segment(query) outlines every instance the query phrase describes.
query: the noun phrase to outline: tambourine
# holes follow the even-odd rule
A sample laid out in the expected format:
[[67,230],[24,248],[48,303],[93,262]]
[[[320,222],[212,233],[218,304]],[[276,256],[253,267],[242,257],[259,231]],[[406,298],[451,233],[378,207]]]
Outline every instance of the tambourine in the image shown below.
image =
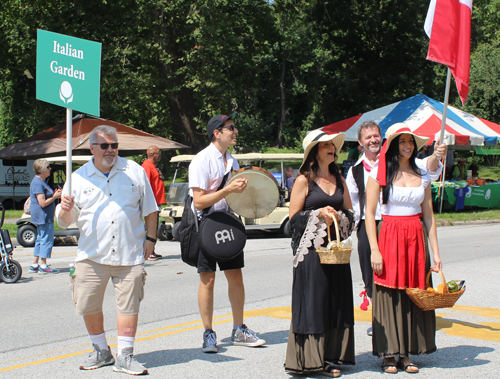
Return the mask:
[[255,219],[263,217],[271,213],[278,205],[280,196],[279,185],[273,175],[264,168],[252,166],[247,166],[237,171],[229,180],[228,185],[233,181],[240,178],[247,178],[247,186],[243,192],[239,193],[232,193],[226,196],[226,202],[233,211],[242,217]]

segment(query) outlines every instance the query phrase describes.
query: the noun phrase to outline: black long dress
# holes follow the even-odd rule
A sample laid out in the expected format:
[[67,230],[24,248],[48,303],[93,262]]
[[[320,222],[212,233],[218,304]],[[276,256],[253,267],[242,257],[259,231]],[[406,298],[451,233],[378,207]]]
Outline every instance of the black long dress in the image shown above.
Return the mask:
[[[325,361],[340,364],[354,364],[355,360],[354,341],[354,312],[352,282],[350,264],[321,264],[314,245],[308,248],[308,252],[293,270],[292,309],[292,321],[286,356],[285,369],[296,372],[313,371],[319,371],[324,369]],[[326,194],[314,181],[309,186],[309,191],[305,200],[304,211],[315,210],[330,205],[338,211],[342,208],[343,202],[342,192],[338,187],[333,196]],[[332,240],[335,233],[332,229]],[[295,214],[291,221],[295,220]],[[325,244],[329,241],[325,238]]]

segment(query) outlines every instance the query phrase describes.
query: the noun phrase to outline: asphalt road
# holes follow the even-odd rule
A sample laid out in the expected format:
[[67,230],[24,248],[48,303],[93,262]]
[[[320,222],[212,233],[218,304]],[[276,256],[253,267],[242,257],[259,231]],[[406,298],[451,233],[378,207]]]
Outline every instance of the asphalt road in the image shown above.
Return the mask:
[[[218,336],[219,354],[202,354],[201,349],[203,331],[197,305],[198,276],[195,269],[180,262],[179,243],[170,241],[158,242],[157,251],[165,257],[161,260],[147,263],[146,295],[141,306],[139,331],[135,345],[136,356],[149,370],[152,378],[291,378],[283,369],[290,319],[291,283],[292,277],[290,239],[269,237],[250,238],[247,243],[244,276],[246,288],[246,324],[269,342],[266,347],[252,349],[229,345],[232,322],[225,278],[219,272],[216,279],[214,328]],[[68,285],[69,266],[76,254],[77,246],[56,246],[49,264],[62,271],[52,276],[28,273],[33,249],[17,247],[14,258],[22,264],[24,272],[20,282],[13,284],[0,283],[0,378],[116,378],[117,374],[109,366],[91,372],[77,369],[92,347],[82,319],[75,315]],[[498,275],[500,260],[498,245],[500,230],[499,223],[437,228],[446,279],[466,279],[467,289],[454,308],[438,310],[437,352],[428,356],[413,357],[413,361],[421,368],[418,378],[498,378],[500,371],[500,309]],[[351,378],[376,378],[389,375],[381,373],[379,360],[371,355],[371,337],[365,335],[372,315],[359,309],[362,283],[357,254],[353,252],[351,260],[355,301],[356,365],[342,368],[343,376]],[[116,330],[113,288],[108,286],[104,307],[107,336],[112,350],[116,350]],[[400,371],[399,376],[409,375]]]

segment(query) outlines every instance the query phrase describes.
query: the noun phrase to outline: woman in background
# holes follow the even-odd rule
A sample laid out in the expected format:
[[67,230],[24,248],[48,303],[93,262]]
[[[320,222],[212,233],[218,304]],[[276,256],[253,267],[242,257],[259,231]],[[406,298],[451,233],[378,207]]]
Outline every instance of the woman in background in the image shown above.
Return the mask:
[[[30,186],[31,214],[32,223],[37,226],[37,237],[34,249],[34,258],[29,270],[30,272],[43,274],[50,273],[57,273],[59,270],[51,269],[47,264],[47,258],[51,257],[52,248],[54,243],[54,224],[55,200],[61,197],[62,190],[58,189],[54,191],[50,187],[45,180],[49,177],[51,168],[49,162],[44,159],[38,159],[34,161],[33,168],[36,174],[32,181]],[[40,259],[41,265],[38,264]]]

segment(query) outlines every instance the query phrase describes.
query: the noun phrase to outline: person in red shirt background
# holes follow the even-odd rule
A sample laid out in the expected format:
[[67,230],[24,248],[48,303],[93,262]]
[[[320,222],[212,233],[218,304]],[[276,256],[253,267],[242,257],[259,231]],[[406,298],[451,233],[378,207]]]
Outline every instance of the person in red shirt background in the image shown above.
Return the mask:
[[[156,201],[158,205],[158,211],[161,211],[160,205],[166,203],[165,188],[164,179],[163,175],[157,166],[157,164],[161,158],[161,152],[158,147],[153,145],[147,149],[147,159],[144,160],[142,166],[146,172],[149,181],[153,191]],[[158,260],[163,256],[154,252],[149,256],[148,260]]]

